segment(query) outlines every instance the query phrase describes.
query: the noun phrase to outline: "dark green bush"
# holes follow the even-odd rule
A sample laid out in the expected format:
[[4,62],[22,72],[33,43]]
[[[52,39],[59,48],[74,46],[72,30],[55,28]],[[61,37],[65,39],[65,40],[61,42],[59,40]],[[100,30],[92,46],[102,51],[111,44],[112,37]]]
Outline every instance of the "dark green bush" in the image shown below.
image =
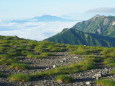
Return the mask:
[[44,56],[45,57],[49,56],[53,56],[55,55],[49,52],[44,52],[40,54],[40,56]]
[[0,71],[0,78],[5,76],[5,73]]
[[110,58],[112,57],[104,59],[104,62],[103,63],[108,66],[111,67],[113,67],[111,66],[115,67],[115,58],[114,57]]
[[36,53],[48,52],[48,49],[46,48],[35,47],[34,52],[35,50],[35,54]]
[[21,63],[12,63],[9,67],[10,69],[21,70],[29,69],[29,66],[27,64]]
[[0,64],[3,65],[7,65],[11,64],[17,60],[15,58],[11,58],[5,57],[4,58],[0,58]]
[[97,86],[115,86],[115,81],[107,79],[101,79],[96,81]]
[[11,56],[12,57],[20,56],[21,54],[21,52],[17,49],[10,49],[8,50],[7,51],[7,55]]
[[111,72],[110,70],[110,74],[115,74],[115,70],[112,70]]
[[32,54],[26,56],[29,58],[33,58],[40,59],[48,58],[45,56],[38,55]]
[[72,83],[73,81],[72,77],[65,75],[60,75],[56,76],[56,82],[61,83]]
[[20,73],[18,74],[13,74],[10,76],[9,77],[10,82],[11,81],[15,81],[26,82],[30,80],[30,79],[29,75]]

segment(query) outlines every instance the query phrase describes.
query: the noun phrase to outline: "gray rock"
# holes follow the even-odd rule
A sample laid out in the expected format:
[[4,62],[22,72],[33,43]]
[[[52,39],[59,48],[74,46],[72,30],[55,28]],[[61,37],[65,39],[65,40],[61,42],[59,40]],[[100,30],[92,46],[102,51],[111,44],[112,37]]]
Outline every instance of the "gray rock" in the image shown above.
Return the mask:
[[65,61],[62,60],[59,62],[63,63]]
[[86,85],[90,86],[91,84],[92,83],[88,81],[87,80]]
[[72,57],[75,59],[80,58],[76,56],[77,57]]
[[56,68],[56,65],[53,65],[53,68]]

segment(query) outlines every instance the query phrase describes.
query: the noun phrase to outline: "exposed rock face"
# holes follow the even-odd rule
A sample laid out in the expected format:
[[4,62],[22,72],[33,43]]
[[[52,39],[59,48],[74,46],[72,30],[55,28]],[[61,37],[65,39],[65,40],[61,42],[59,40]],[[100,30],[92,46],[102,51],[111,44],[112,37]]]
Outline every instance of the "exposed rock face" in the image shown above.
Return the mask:
[[115,35],[112,34],[115,33],[115,26],[114,28],[115,22],[115,17],[113,16],[107,16],[109,17],[103,16],[94,16],[94,17],[86,21],[81,22],[76,24],[76,25],[71,28],[85,32],[92,33],[100,32],[97,34],[105,35],[103,36],[108,36],[115,37]]
[[105,18],[103,25],[103,26],[107,26],[105,25],[109,24],[109,22],[110,22],[108,18]]

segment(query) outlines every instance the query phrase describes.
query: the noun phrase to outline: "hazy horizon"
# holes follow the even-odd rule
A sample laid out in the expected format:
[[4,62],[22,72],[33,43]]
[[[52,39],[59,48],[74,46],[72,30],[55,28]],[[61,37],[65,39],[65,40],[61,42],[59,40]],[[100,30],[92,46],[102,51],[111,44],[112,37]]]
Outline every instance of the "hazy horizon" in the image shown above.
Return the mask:
[[20,1],[12,0],[0,0],[0,7],[1,5],[0,12],[0,19],[6,20],[9,19],[20,19],[31,18],[36,16],[47,15],[51,15],[63,17],[72,18],[77,18],[77,16],[81,18],[84,17],[85,19],[85,15],[89,17],[92,15],[98,14],[107,15],[115,15],[115,7],[114,3],[115,1],[113,0],[86,0],[88,1],[80,0],[81,1],[77,0],[56,0],[58,1],[54,0],[18,0]]
[[[115,9],[114,0],[93,0],[86,0],[88,1],[80,0],[59,0],[17,0],[19,1],[13,0],[0,0],[0,35],[9,35],[13,36],[15,35],[24,38],[36,40],[42,40],[49,37],[54,35],[61,31],[65,28],[69,28],[76,24],[79,21],[90,19],[92,17],[98,14],[107,16],[112,15],[110,16],[115,16]],[[30,19],[36,17],[41,16],[43,15],[47,15],[58,16],[62,18],[69,19],[73,19],[78,21],[64,22],[61,21],[57,22],[36,22],[30,21],[21,23],[19,22],[10,22],[13,20],[21,20],[25,21],[26,19]]]

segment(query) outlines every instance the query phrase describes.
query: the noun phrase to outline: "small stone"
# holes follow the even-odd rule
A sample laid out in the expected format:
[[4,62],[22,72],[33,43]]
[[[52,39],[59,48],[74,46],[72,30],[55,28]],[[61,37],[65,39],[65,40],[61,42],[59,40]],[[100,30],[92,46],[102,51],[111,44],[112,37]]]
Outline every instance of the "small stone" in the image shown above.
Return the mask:
[[19,72],[20,72],[20,70],[16,71]]
[[53,68],[56,68],[56,65],[53,65]]
[[66,58],[62,59],[66,61],[68,59]]
[[92,70],[91,72],[93,73],[95,71]]
[[49,70],[49,68],[46,68],[46,70]]
[[78,57],[72,57],[76,59],[76,58],[80,58]]
[[46,81],[48,80],[44,80],[44,83],[48,82]]
[[57,80],[58,83],[63,83],[63,81],[61,80]]
[[25,86],[28,86],[26,83]]
[[65,61],[62,60],[59,62],[63,63]]
[[92,84],[88,81],[87,80],[86,85],[90,85]]
[[100,73],[96,74],[94,76],[97,80],[102,77],[102,74]]
[[109,70],[105,67],[104,69],[107,70]]

